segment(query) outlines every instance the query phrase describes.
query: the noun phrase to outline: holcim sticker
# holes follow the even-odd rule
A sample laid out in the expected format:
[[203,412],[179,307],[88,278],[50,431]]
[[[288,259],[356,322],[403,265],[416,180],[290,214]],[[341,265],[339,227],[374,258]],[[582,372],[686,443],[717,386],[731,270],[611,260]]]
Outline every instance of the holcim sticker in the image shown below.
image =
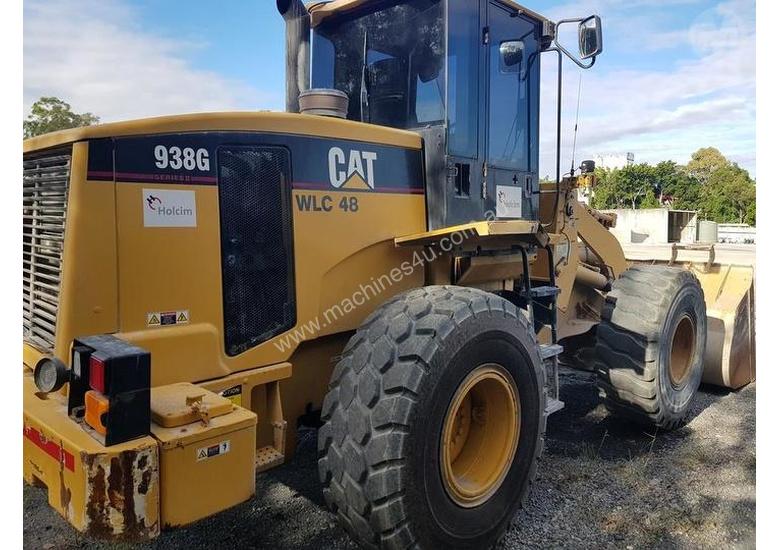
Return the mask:
[[187,190],[175,190],[143,189],[144,227],[197,227],[195,191]]
[[522,204],[523,192],[521,187],[503,186],[496,186],[496,218],[522,218]]

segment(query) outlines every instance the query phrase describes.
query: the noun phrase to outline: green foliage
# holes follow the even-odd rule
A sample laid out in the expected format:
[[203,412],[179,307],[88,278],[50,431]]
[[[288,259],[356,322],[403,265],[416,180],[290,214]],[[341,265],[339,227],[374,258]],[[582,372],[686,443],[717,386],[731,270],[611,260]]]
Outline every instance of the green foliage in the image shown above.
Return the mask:
[[639,208],[660,207],[657,197],[660,184],[656,172],[656,168],[647,164],[643,164],[628,166],[624,168],[611,170],[597,169],[597,179],[599,183],[595,189],[593,205],[597,208]]
[[711,175],[704,189],[701,207],[703,214],[709,219],[719,222],[730,222],[755,224],[756,191],[755,184],[747,172],[736,164],[729,163],[716,169]]
[[694,152],[686,168],[687,173],[696,180],[699,184],[706,184],[711,176],[718,168],[731,164],[718,149],[713,147],[702,148]]
[[645,163],[612,170],[598,168],[596,174],[598,183],[595,188],[592,203],[595,208],[657,208],[665,206],[681,210],[696,210],[704,218],[723,223],[746,223],[754,226],[756,207],[755,181],[751,179],[747,171],[727,159],[715,148],[701,148],[693,154],[690,162],[684,166],[680,166],[671,161],[664,161],[654,166]]
[[23,123],[23,133],[26,138],[60,130],[93,125],[99,123],[99,118],[91,113],[78,114],[73,112],[69,104],[55,97],[42,97],[31,107],[31,113]]

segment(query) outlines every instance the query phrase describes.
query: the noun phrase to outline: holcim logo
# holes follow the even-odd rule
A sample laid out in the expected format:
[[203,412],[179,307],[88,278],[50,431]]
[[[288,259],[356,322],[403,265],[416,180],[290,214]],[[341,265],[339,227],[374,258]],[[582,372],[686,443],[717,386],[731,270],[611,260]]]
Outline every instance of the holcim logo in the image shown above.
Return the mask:
[[196,227],[195,191],[165,190],[144,190],[143,196],[145,204],[144,213],[144,226],[149,227]]
[[153,195],[149,195],[146,199],[146,200],[148,207],[152,210],[156,210],[158,206],[162,205],[162,202],[160,198]]
[[499,218],[522,218],[522,213],[523,199],[522,188],[513,186],[496,185],[496,216]]
[[499,191],[498,195],[498,199],[500,203],[509,208],[522,208],[522,200],[515,200],[509,199],[504,191]]

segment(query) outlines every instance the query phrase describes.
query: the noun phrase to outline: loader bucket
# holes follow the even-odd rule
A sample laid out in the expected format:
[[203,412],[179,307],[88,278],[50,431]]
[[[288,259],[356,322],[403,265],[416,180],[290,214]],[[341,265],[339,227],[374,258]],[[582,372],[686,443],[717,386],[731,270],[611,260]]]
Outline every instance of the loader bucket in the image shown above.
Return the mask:
[[667,264],[685,268],[695,274],[702,286],[707,307],[708,330],[704,364],[703,382],[733,389],[739,388],[755,380],[755,322],[754,267],[750,262],[718,263],[714,245],[678,245],[672,244],[670,256],[668,249],[661,251],[656,247],[649,251],[626,245],[626,258],[633,263]]

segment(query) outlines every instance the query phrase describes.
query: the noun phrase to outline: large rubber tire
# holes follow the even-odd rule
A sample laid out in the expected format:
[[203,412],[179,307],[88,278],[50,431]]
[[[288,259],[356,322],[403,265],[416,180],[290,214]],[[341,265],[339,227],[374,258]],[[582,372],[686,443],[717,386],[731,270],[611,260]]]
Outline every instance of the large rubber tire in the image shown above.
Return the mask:
[[[366,548],[489,548],[503,536],[516,510],[527,495],[542,450],[545,425],[543,364],[536,340],[522,312],[507,300],[479,290],[461,287],[437,286],[421,288],[399,295],[375,311],[349,341],[333,373],[328,392],[324,400],[318,445],[320,478],[326,503],[353,537]],[[452,397],[468,374],[487,361],[504,366],[518,389],[521,407],[519,440],[508,471],[490,498],[476,507],[460,507],[446,492],[438,459],[443,422]]]
[[607,296],[597,334],[594,365],[599,376],[602,394],[610,410],[666,430],[672,430],[683,424],[702,377],[707,328],[706,307],[700,283],[693,274],[683,269],[661,266],[633,266],[620,276]]

